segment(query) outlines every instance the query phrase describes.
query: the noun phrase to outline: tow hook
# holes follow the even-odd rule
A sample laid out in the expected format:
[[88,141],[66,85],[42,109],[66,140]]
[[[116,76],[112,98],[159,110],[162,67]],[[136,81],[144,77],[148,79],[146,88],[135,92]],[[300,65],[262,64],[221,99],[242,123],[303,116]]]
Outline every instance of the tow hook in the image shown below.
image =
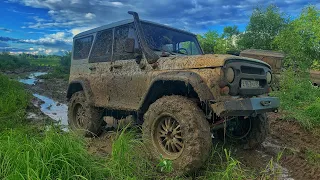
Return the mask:
[[259,103],[263,106],[270,106],[271,105],[271,101],[262,101]]

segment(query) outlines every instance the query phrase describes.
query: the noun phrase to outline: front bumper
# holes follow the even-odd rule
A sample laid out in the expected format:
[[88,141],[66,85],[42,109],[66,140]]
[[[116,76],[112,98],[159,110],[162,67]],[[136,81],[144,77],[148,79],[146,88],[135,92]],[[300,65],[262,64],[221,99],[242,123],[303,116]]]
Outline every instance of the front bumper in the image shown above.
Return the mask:
[[280,104],[280,100],[278,98],[274,97],[259,97],[257,98],[248,98],[232,100],[227,101],[223,102],[219,102],[212,104],[211,103],[211,107],[215,113],[219,116],[255,116],[262,113],[276,111],[278,108]]

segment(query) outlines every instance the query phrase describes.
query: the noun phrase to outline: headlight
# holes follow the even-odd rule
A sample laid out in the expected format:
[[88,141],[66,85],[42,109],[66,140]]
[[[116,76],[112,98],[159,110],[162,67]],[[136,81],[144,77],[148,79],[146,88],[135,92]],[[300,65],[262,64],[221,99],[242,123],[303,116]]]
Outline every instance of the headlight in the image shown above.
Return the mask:
[[269,85],[271,83],[272,79],[272,77],[271,72],[267,72],[266,76],[267,82]]
[[233,69],[232,68],[228,68],[226,74],[226,78],[229,83],[232,83],[233,82],[235,77],[235,73]]

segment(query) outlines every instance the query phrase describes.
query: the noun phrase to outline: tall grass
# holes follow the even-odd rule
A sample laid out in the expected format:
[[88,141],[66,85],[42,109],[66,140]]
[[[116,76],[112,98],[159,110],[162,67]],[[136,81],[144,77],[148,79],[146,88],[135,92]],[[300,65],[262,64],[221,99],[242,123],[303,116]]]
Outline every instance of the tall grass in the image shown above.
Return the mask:
[[233,158],[232,159],[231,152],[225,148],[221,149],[219,149],[217,145],[212,152],[210,157],[209,157],[208,161],[204,166],[205,169],[194,175],[196,179],[219,179],[223,180],[236,179],[254,179],[254,176],[243,168],[241,162]]
[[17,126],[17,124],[21,123],[21,121],[24,117],[25,113],[25,110],[29,102],[30,96],[23,88],[23,86],[18,82],[11,80],[7,77],[3,75],[0,72],[0,130],[6,128]]
[[274,92],[273,91],[273,95],[278,96],[281,102],[281,108],[284,112],[286,118],[295,119],[301,123],[304,127],[308,128],[312,128],[320,125],[320,88],[312,85],[310,81],[309,74],[301,72],[296,72],[290,69],[284,72],[281,76],[280,85],[280,91]]
[[82,140],[69,134],[60,134],[54,129],[44,132],[43,136],[28,133],[24,133],[20,130],[16,129],[14,130],[2,132],[0,136],[0,179],[6,179],[10,180],[21,179],[39,180],[46,179],[103,179],[105,176],[102,162],[89,155],[85,148],[85,145]]
[[126,127],[124,130],[118,132],[116,137],[112,145],[112,151],[110,159],[108,159],[106,167],[108,171],[111,179],[153,179],[162,175],[157,171],[155,164],[148,160],[149,157],[145,147],[141,140],[141,138],[137,136],[136,130],[132,130],[128,131]]

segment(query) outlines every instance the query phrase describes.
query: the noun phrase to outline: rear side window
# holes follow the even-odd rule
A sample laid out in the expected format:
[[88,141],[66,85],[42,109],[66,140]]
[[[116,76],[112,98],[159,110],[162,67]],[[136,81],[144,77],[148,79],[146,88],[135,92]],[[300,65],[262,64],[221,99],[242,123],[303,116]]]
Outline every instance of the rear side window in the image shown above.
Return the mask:
[[129,53],[125,52],[125,42],[127,38],[131,38],[135,39],[135,48],[139,48],[137,46],[138,43],[132,23],[128,25],[126,25],[118,27],[115,28],[114,43],[114,48],[113,60],[123,60],[134,59],[134,53]]
[[79,38],[81,39],[76,39],[74,43],[74,50],[73,59],[76,60],[80,59],[84,59],[88,58],[91,47],[92,46],[93,36],[88,36],[90,37]]
[[112,29],[107,29],[109,30],[106,30],[98,32],[96,38],[93,48],[90,58],[89,62],[102,62],[111,61],[112,53],[112,44],[113,34]]

